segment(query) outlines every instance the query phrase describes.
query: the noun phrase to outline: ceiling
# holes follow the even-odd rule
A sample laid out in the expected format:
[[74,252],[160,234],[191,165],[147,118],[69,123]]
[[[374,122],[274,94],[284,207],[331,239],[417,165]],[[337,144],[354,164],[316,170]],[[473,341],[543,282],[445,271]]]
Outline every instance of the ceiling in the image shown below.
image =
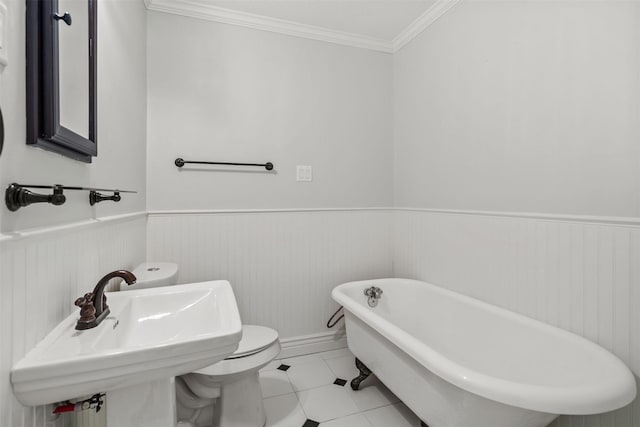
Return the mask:
[[457,4],[460,0],[144,0],[149,10],[175,14],[291,35],[351,46],[391,53],[397,51],[441,16]]
[[272,18],[280,19],[342,32],[350,33],[372,38],[391,41],[435,3],[435,0],[204,0],[214,6],[245,12]]

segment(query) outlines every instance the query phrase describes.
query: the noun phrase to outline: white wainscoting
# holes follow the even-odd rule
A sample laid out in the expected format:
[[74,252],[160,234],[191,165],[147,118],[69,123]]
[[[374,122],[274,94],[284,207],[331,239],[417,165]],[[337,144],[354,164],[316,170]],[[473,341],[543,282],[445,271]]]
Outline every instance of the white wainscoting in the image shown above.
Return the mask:
[[27,408],[18,403],[12,393],[9,376],[11,366],[33,347],[65,317],[75,310],[73,303],[77,297],[91,290],[102,275],[120,268],[131,269],[145,259],[146,237],[146,214],[140,213],[111,219],[93,220],[52,229],[43,229],[32,232],[1,236],[0,245],[0,427],[39,427],[60,425],[62,420],[48,423],[46,407]]
[[[153,260],[179,262],[181,269],[180,282],[225,278],[232,283],[244,322],[276,327],[293,354],[329,345],[325,322],[337,306],[329,297],[333,286],[347,281],[392,276],[420,279],[467,294],[584,335],[618,354],[636,373],[640,373],[640,227],[635,221],[600,218],[582,218],[399,209],[350,209],[341,210],[308,210],[213,212],[150,212],[145,236],[145,214],[104,221],[92,221],[63,228],[0,236],[0,427],[52,426],[46,420],[45,408],[24,408],[16,401],[10,389],[9,368],[74,309],[73,300],[94,285],[100,274],[119,268],[133,268],[144,259]],[[553,425],[565,427],[640,427],[640,399],[631,406],[602,416],[562,417]]]
[[237,212],[183,212],[149,213],[147,257],[152,261],[176,261],[180,267],[179,281],[183,283],[215,279],[227,279],[232,284],[244,323],[265,325],[275,328],[283,339],[294,338],[291,344],[297,346],[306,340],[312,342],[325,341],[326,321],[338,306],[329,296],[334,286],[347,281],[392,276],[392,212],[382,209],[348,209],[344,210],[305,210]]
[[[640,372],[640,228],[635,221],[600,218],[580,218],[492,213],[397,209],[394,218],[394,275],[426,281],[512,310],[582,335],[617,354],[638,376]],[[615,412],[599,416],[579,417],[561,417],[553,424],[559,426],[640,427],[640,398],[631,405]]]

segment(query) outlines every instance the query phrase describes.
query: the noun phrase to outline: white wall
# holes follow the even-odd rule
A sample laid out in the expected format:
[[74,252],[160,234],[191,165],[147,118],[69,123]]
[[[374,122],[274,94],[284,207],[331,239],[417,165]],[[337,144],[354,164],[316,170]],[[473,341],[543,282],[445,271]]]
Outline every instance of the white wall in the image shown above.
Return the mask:
[[[90,166],[24,145],[24,2],[9,0],[9,66],[0,76],[0,103],[4,111],[7,138],[0,162],[0,187],[19,182],[114,186],[137,189],[141,194],[89,208],[85,193],[71,194],[63,207],[33,206],[15,214],[0,210],[0,318],[0,425],[44,425],[44,408],[24,409],[15,402],[8,387],[8,368],[70,311],[73,297],[94,284],[99,272],[132,267],[144,258],[180,262],[182,281],[228,278],[233,283],[244,320],[275,326],[284,338],[320,334],[333,307],[329,290],[339,282],[393,275],[424,279],[581,333],[613,350],[638,373],[638,242],[636,217],[640,216],[640,119],[639,2],[462,2],[394,56],[386,54],[143,10],[141,1],[99,1],[99,55],[99,157]],[[276,173],[175,169],[172,161],[179,156],[194,160],[273,161]],[[640,408],[635,407],[599,417],[562,418],[558,425],[640,427]],[[626,224],[606,217],[592,222],[478,214],[476,210],[632,217]],[[338,208],[390,206],[395,198],[395,206],[467,210],[462,212],[355,210]],[[30,300],[52,302],[33,322],[20,323]],[[62,231],[22,236],[26,228],[85,221]],[[149,233],[141,216],[117,220],[91,221],[102,216],[143,211],[157,211],[149,217]],[[313,183],[295,183],[296,164],[313,165]],[[47,287],[37,287],[51,271],[53,279]]]
[[392,212],[373,209],[360,210],[347,210],[209,213],[197,214],[151,214],[148,221],[148,258],[159,260],[173,260],[181,266],[179,281],[190,282],[221,278],[229,280],[233,287],[243,323],[264,325],[275,328],[283,339],[329,333],[325,325],[329,317],[339,306],[330,298],[331,290],[339,284],[354,280],[388,277],[392,274]]
[[[283,339],[327,334],[326,321],[336,307],[329,295],[336,284],[359,278],[391,275],[391,217],[374,210],[324,210],[328,208],[388,207],[392,201],[391,58],[388,54],[156,12],[148,12],[148,56],[149,130],[148,157],[149,259],[179,262],[182,282],[220,278],[231,280],[244,322],[276,327]],[[198,160],[275,163],[275,173],[235,168],[225,171],[210,166],[178,169],[172,164],[176,157]],[[313,165],[313,182],[296,182],[295,165]],[[205,210],[200,214],[185,214],[185,210]]]
[[2,191],[12,182],[35,184],[62,184],[76,186],[94,186],[138,190],[137,195],[123,195],[121,203],[103,203],[90,207],[86,192],[68,192],[66,205],[58,207],[43,205],[31,206],[14,213],[8,211],[2,202],[0,209],[0,232],[10,232],[27,228],[66,223],[85,219],[146,210],[146,55],[146,24],[143,0],[122,1],[112,0],[98,2],[98,156],[90,165],[26,145],[25,90],[25,67],[24,50],[25,42],[24,1],[9,0],[8,42],[9,64],[0,76],[0,104],[4,113],[5,133],[4,149],[0,157],[0,187]]
[[[395,216],[394,275],[424,280],[510,309],[586,336],[614,352],[631,367],[637,377],[640,373],[640,276],[639,272],[640,176],[640,2],[594,2],[463,1],[394,56],[394,91],[395,205],[399,208]],[[640,399],[632,405],[614,413],[587,417],[560,417],[555,426],[640,427]]]
[[399,206],[620,216],[640,216],[640,61],[640,3],[625,1],[463,1],[394,56],[395,204]]
[[[45,422],[52,408],[38,407],[24,407],[14,398],[10,381],[10,368],[16,363],[61,321],[73,311],[79,310],[73,304],[76,298],[92,290],[98,279],[108,272],[118,269],[131,269],[144,260],[145,248],[145,218],[143,214],[134,217],[54,230],[50,230],[18,238],[14,238],[0,242],[0,354],[0,427],[52,427]],[[64,425],[60,419],[58,425]]]
[[25,145],[25,5],[23,0],[8,0],[7,45],[9,64],[0,75],[0,105],[3,111],[6,137],[3,151],[0,157],[0,187],[2,191],[12,182],[35,184],[55,184],[113,187],[138,190],[138,195],[124,195],[120,203],[103,203],[90,208],[86,192],[68,192],[67,203],[62,206],[34,205],[12,213],[1,203],[0,216],[0,426],[19,427],[47,425],[45,407],[23,408],[13,396],[9,379],[10,368],[16,362],[64,318],[76,309],[72,304],[76,297],[90,290],[104,273],[120,268],[132,268],[145,259],[146,223],[145,211],[146,161],[146,13],[142,1],[102,0],[98,2],[98,156],[90,166]]
[[[148,190],[148,206],[151,211],[185,209],[226,209],[389,206],[392,200],[391,183],[391,58],[388,54],[157,12],[148,12],[149,169]],[[249,162],[271,161],[276,165],[274,174],[258,170],[221,172],[210,166],[180,170],[172,164],[176,157],[194,160]],[[295,182],[295,165],[313,165],[313,183]]]
[[[463,212],[458,213],[423,210],[400,210],[395,213],[394,240],[394,276],[420,279],[498,305],[584,336],[616,354],[632,369],[640,386],[640,248],[640,222],[593,221],[576,218],[529,217],[514,215],[502,216]],[[553,426],[640,427],[640,398],[632,404],[615,412],[598,416],[561,417]]]

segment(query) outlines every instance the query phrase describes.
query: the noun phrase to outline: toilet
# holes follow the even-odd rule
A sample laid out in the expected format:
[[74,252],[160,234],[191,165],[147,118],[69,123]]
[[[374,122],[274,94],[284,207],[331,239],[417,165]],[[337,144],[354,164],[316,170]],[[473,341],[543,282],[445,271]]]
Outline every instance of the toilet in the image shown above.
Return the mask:
[[[243,334],[237,350],[225,359],[216,363],[191,373],[176,378],[176,393],[178,420],[178,427],[263,427],[266,422],[258,371],[273,360],[280,352],[280,344],[277,331],[267,327],[254,325],[243,325]],[[177,284],[178,264],[165,262],[148,262],[140,265],[132,271],[137,279],[136,283],[130,286],[123,282],[119,285],[121,291],[173,285]]]

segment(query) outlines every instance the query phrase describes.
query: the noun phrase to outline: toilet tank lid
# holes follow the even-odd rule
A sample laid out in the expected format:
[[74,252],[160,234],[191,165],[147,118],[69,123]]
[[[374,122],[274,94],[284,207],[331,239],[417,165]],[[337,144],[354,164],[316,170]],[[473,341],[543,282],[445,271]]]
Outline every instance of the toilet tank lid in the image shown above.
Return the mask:
[[132,272],[136,276],[137,282],[154,282],[159,281],[176,276],[178,269],[177,263],[165,262],[146,262],[137,266]]

